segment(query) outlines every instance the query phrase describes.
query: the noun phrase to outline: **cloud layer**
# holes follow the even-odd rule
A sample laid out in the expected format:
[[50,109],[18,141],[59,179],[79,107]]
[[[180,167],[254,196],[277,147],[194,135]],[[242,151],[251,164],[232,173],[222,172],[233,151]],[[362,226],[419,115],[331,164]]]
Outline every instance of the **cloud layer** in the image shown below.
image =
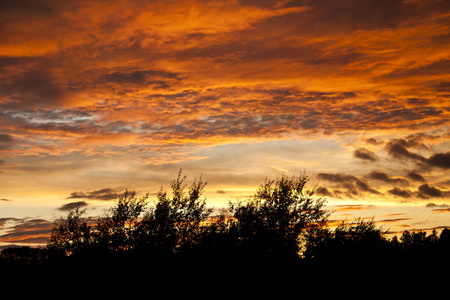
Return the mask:
[[116,187],[126,186],[137,191],[158,190],[161,184],[168,183],[181,167],[195,175],[204,174],[217,198],[246,195],[265,177],[306,170],[318,185],[317,192],[339,201],[359,199],[400,203],[432,199],[438,206],[448,202],[450,157],[449,137],[450,93],[448,47],[450,2],[445,0],[425,1],[347,1],[299,1],[201,0],[129,1],[120,0],[64,1],[51,0],[39,1],[19,0],[0,3],[0,158],[0,200],[0,204],[10,207],[21,201],[34,205],[38,202],[62,210],[70,209],[77,200],[86,205],[116,198],[120,192]]

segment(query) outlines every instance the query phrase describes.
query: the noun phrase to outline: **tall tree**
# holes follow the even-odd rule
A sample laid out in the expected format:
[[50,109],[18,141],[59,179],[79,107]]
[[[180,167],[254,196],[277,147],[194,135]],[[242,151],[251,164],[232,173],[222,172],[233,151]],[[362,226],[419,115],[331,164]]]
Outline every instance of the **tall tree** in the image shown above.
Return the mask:
[[66,255],[66,256],[79,254],[91,243],[91,229],[86,220],[81,217],[85,210],[81,210],[78,205],[75,209],[69,212],[67,218],[61,218],[56,220],[49,239],[47,245],[48,250],[53,254],[58,255]]
[[213,209],[206,208],[206,199],[201,199],[206,183],[202,179],[194,180],[187,193],[185,192],[186,184],[185,185],[186,176],[182,176],[182,169],[178,174],[177,179],[171,182],[172,193],[171,197],[161,188],[157,196],[157,204],[145,214],[140,224],[139,233],[140,235],[141,249],[147,251],[149,250],[166,253],[174,253],[184,251],[194,247],[199,241],[202,229],[201,227],[202,223],[211,213]]
[[128,250],[134,248],[136,243],[136,227],[138,226],[139,218],[144,212],[147,205],[148,194],[141,198],[135,198],[135,192],[131,193],[126,190],[124,194],[118,199],[113,207],[109,209],[106,216],[98,219],[95,233],[94,234],[96,244],[101,248],[111,250],[114,252]]
[[235,218],[234,229],[238,232],[239,240],[239,247],[242,251],[254,254],[273,255],[297,255],[300,249],[301,236],[306,232],[324,224],[328,216],[328,212],[324,208],[325,199],[313,197],[314,191],[305,189],[308,178],[305,174],[289,178],[283,175],[279,180],[267,180],[260,186],[255,195],[245,202],[230,203],[230,210]]

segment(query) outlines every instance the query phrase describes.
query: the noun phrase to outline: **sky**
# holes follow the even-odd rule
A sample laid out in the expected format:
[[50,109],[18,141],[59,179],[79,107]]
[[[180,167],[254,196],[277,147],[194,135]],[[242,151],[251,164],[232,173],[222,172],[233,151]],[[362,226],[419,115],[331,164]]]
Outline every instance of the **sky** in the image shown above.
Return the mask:
[[450,226],[450,1],[444,0],[211,0],[195,1],[41,0],[0,1],[0,245],[45,243],[54,220],[64,215],[79,202],[89,215],[100,215],[127,189],[141,196],[148,192],[152,200],[162,187],[167,190],[181,168],[189,183],[199,177],[208,182],[204,195],[208,206],[226,207],[228,202],[250,197],[265,180],[306,173],[309,178],[308,188],[316,188],[316,196],[326,197],[331,222],[358,217],[371,218],[388,231],[443,229]]

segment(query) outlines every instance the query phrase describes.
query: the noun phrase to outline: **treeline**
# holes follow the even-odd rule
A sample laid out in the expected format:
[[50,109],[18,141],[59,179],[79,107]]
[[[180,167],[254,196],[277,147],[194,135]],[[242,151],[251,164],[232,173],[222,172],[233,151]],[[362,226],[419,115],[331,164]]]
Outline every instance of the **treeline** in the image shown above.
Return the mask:
[[170,195],[161,189],[154,204],[148,200],[148,195],[137,199],[133,193],[125,192],[105,214],[96,218],[83,218],[84,210],[78,207],[68,213],[68,217],[56,220],[46,247],[40,250],[27,247],[4,249],[0,256],[0,267],[18,270],[52,268],[70,265],[82,268],[134,268],[150,266],[155,270],[161,269],[186,268],[198,270],[221,265],[228,269],[261,268],[274,267],[283,269],[314,270],[337,267],[365,267],[380,268],[390,266],[409,268],[413,266],[430,267],[449,265],[448,254],[450,250],[450,230],[445,229],[438,235],[436,231],[429,235],[424,232],[405,232],[398,238],[389,239],[381,228],[374,225],[373,221],[357,220],[351,223],[343,223],[333,230],[328,225],[329,212],[324,207],[325,199],[314,196],[314,190],[306,190],[307,176],[282,177],[276,180],[266,180],[248,200],[229,203],[228,210],[214,216],[202,196],[206,183],[201,179],[195,180],[188,189],[181,171],[172,183]]

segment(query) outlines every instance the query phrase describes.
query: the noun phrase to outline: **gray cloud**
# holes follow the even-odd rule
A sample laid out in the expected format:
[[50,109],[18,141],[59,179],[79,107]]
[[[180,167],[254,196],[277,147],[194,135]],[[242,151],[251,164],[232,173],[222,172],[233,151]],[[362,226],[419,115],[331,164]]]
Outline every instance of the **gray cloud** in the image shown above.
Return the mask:
[[[27,130],[57,131],[69,133],[86,134],[128,133],[134,129],[135,123],[124,121],[109,121],[98,117],[97,113],[91,109],[75,108],[64,109],[56,108],[48,109],[20,110],[19,109],[0,111],[0,116],[6,119],[18,128],[20,127]],[[1,146],[1,137],[0,144]]]
[[28,70],[17,76],[9,78],[10,82],[3,80],[0,84],[0,94],[10,97],[11,100],[18,102],[17,107],[31,106],[36,107],[52,106],[61,103],[65,98],[68,91],[65,86],[57,82],[53,77],[51,73],[44,68]]
[[333,1],[323,0],[308,0],[300,2],[312,9],[305,12],[297,23],[306,27],[298,29],[308,29],[317,34],[324,33],[346,33],[358,30],[373,30],[385,28],[395,28],[402,25],[405,21],[410,25],[415,22],[419,22],[429,16],[435,15],[441,11],[448,11],[449,6],[447,1],[430,1],[420,2],[396,0],[368,0],[364,1],[352,0],[337,0]]
[[424,182],[426,181],[424,177],[416,172],[417,171],[412,171],[408,173],[407,176],[409,178],[416,181]]
[[332,197],[335,196],[330,190],[325,187],[317,187],[315,191],[316,194],[324,196],[328,196]]
[[433,155],[429,158],[427,159],[427,163],[430,165],[446,169],[449,169],[450,167],[450,152],[445,152],[447,153],[438,153]]
[[316,176],[320,179],[336,183],[341,187],[347,189],[350,194],[354,196],[361,195],[361,192],[368,192],[374,194],[381,194],[379,192],[369,186],[368,183],[360,179],[355,176],[342,173],[334,173],[336,174],[328,173],[320,173]]
[[[310,132],[325,132],[330,133],[343,130],[352,130],[356,127],[369,130],[379,128],[403,127],[409,123],[424,119],[424,114],[430,113],[428,108],[406,108],[403,103],[392,100],[382,102],[376,101],[360,104],[347,104],[338,101],[355,97],[359,91],[337,92],[303,91],[295,88],[265,89],[258,87],[231,87],[229,88],[220,88],[199,92],[188,92],[162,95],[158,94],[148,95],[148,101],[158,103],[157,116],[167,119],[176,112],[179,117],[175,122],[161,122],[157,119],[148,121],[141,125],[142,132],[148,131],[155,138],[155,133],[168,138],[181,134],[185,137],[196,138],[221,135],[226,136],[264,136],[269,134],[276,135],[299,131]],[[377,157],[372,151],[363,148],[354,151],[354,157],[373,162]],[[252,98],[242,98],[242,94],[252,93]],[[192,114],[202,114],[201,118],[191,118]],[[396,150],[396,145],[392,145],[392,153]]]
[[5,218],[0,218],[0,226],[3,227],[5,226],[7,222],[14,221],[19,221],[20,219],[8,217],[3,217]]
[[105,200],[105,201],[118,199],[123,194],[119,192],[123,189],[121,189],[115,188],[117,189],[109,188],[106,188],[94,191],[85,193],[86,192],[72,192],[70,196],[65,199],[81,199],[100,200]]
[[446,204],[438,205],[434,203],[428,203],[424,206],[426,207],[433,208],[449,208],[449,205]]
[[426,158],[416,153],[411,152],[407,149],[410,147],[415,146],[417,142],[415,140],[395,139],[390,141],[386,144],[386,149],[389,155],[390,155],[397,158],[406,158],[423,162],[426,162]]
[[0,134],[0,150],[6,150],[11,149],[13,145],[16,141],[13,137],[7,134]]
[[[441,198],[446,197],[450,195],[450,192],[441,190],[426,183],[421,185],[420,185],[417,191],[413,192],[412,191],[408,189],[404,189],[396,187],[388,191],[391,194],[399,197],[406,198],[410,198],[415,196],[423,199],[436,198]],[[431,207],[431,205],[436,205],[431,203],[427,205],[427,207]]]
[[88,206],[88,203],[84,201],[80,201],[76,202],[71,202],[63,205],[57,210],[64,211],[69,211],[75,209],[77,207],[83,207]]
[[6,234],[0,236],[0,242],[17,243],[34,243],[45,244],[50,234],[53,227],[53,222],[43,219],[22,219],[10,218],[6,220],[17,224],[7,229],[11,230]]
[[378,180],[390,183],[402,184],[406,184],[410,183],[406,180],[401,178],[393,178],[387,175],[386,173],[378,171],[372,171],[372,172],[368,174],[368,177],[372,179]]
[[418,189],[418,195],[419,197],[427,199],[429,197],[444,197],[446,193],[439,189],[434,187],[427,184],[422,184]]
[[100,76],[96,83],[99,84],[103,84],[112,83],[122,85],[139,85],[144,86],[153,85],[160,88],[169,88],[171,84],[171,80],[180,81],[180,78],[178,73],[160,70],[135,70],[131,71],[125,71],[123,72],[119,71],[110,73]]
[[374,152],[371,151],[364,148],[361,148],[354,150],[353,154],[355,158],[358,158],[364,160],[371,161],[375,161],[378,159]]
[[390,194],[404,198],[410,198],[415,195],[408,189],[404,189],[396,187],[388,191]]
[[437,167],[445,169],[450,169],[450,152],[442,153],[436,153],[427,158],[419,154],[409,151],[409,147],[419,147],[429,149],[421,142],[420,138],[415,138],[413,137],[408,139],[395,139],[388,142],[385,147],[389,155],[398,158],[405,158],[420,162],[432,167]]

